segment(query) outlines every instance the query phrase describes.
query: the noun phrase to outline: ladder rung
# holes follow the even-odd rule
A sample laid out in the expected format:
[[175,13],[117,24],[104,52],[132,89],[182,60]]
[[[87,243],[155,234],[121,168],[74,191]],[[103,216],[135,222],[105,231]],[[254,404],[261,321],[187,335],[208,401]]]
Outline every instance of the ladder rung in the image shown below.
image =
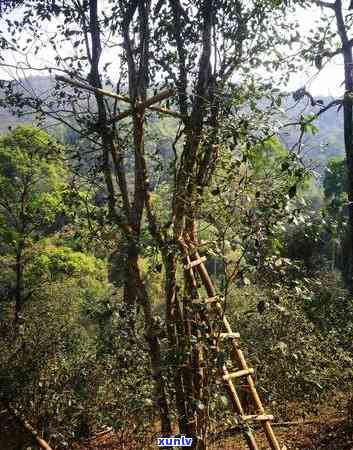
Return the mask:
[[240,334],[235,332],[230,332],[232,333],[220,333],[220,338],[223,339],[238,339],[240,338]]
[[208,304],[212,303],[219,302],[221,301],[219,297],[217,295],[216,297],[212,297],[204,299],[196,299],[192,300],[192,303],[195,304]]
[[219,338],[223,340],[226,339],[239,339],[241,334],[233,332],[231,333],[216,333],[209,335],[211,334],[206,334],[206,336],[215,339]]
[[240,370],[235,372],[224,375],[223,376],[223,380],[229,380],[234,378],[238,378],[244,376],[250,375],[254,373],[254,369],[253,368],[249,368],[249,369]]
[[191,262],[187,265],[184,266],[184,269],[187,270],[191,269],[193,267],[201,264],[207,260],[208,259],[204,256]]
[[241,416],[241,419],[244,421],[272,421],[274,420],[274,416],[272,415],[244,415],[246,416]]

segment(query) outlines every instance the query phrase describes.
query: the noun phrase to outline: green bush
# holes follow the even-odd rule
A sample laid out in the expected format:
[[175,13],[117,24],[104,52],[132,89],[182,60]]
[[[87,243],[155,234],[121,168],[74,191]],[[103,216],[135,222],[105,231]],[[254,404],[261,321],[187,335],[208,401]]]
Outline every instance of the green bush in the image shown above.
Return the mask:
[[247,349],[248,357],[256,369],[256,377],[265,400],[272,402],[271,408],[286,416],[286,405],[291,401],[306,401],[313,403],[321,401],[332,391],[347,388],[353,384],[353,359],[352,328],[353,306],[351,300],[342,288],[335,274],[329,273],[295,283],[291,288],[278,286],[268,289],[259,286],[235,289],[228,301],[229,314],[233,323],[233,329],[240,332],[244,347]]

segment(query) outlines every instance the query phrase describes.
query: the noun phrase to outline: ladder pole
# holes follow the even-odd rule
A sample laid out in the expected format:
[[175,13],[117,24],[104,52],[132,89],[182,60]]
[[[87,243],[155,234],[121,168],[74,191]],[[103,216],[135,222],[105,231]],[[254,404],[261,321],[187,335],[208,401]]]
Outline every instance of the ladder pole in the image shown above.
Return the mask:
[[[260,398],[257,392],[253,378],[251,375],[247,375],[246,378],[249,388],[254,400],[254,402],[260,413],[264,413],[264,408]],[[243,352],[238,347],[238,345],[234,346],[234,344],[233,344],[236,357],[240,365],[243,370],[249,370],[249,368],[245,359]]]
[[[226,389],[231,400],[234,409],[240,416],[244,416],[245,413],[241,403],[240,399],[232,381],[228,380],[226,384]],[[251,450],[259,450],[254,436],[251,430],[247,429],[244,433],[244,437],[250,449]],[[230,375],[225,365],[222,369],[223,375]]]
[[[281,450],[281,448],[276,437],[274,433],[270,421],[265,421],[262,425],[266,434],[268,440],[272,450]],[[252,396],[255,404],[261,414],[264,414],[265,412],[262,402],[259,396],[252,376],[248,375],[246,378]],[[235,352],[240,365],[241,365],[244,370],[249,369],[242,351],[236,346],[235,348]]]
[[272,450],[282,450],[282,448],[279,443],[276,437],[271,424],[269,421],[265,421],[267,422],[263,422],[263,427],[268,440]]
[[[212,281],[204,264],[202,262],[197,268],[199,272],[201,278],[208,294],[211,298],[217,296],[217,293]],[[200,258],[198,251],[194,251],[197,258]]]
[[[236,411],[239,415],[245,415],[245,413],[241,403],[240,399],[232,381],[228,380],[227,384],[226,382],[226,387],[229,392],[233,406]],[[228,376],[229,372],[225,366],[222,368],[223,376]]]
[[251,450],[259,450],[256,441],[252,432],[248,429],[243,432],[245,439],[248,445]]
[[[227,333],[231,333],[233,332],[228,320],[224,314],[223,319],[223,323],[227,332]],[[220,306],[219,304],[220,308],[218,309],[221,309],[221,304]]]

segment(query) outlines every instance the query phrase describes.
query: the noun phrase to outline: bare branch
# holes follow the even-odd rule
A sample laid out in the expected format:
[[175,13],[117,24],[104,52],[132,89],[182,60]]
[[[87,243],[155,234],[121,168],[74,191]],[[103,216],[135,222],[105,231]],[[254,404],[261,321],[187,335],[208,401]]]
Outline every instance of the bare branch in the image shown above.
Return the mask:
[[324,1],[318,0],[314,0],[314,2],[315,4],[324,8],[329,8],[334,10],[336,6],[336,2],[332,3],[331,3]]
[[[322,114],[328,110],[335,106],[341,106],[345,100],[341,99],[336,99],[332,101],[327,105],[322,108],[316,113],[312,115],[309,120],[305,121],[288,122],[288,123],[282,125],[281,128],[284,128],[292,126],[297,126],[305,124],[308,124],[314,121]],[[268,138],[267,136],[266,139]]]

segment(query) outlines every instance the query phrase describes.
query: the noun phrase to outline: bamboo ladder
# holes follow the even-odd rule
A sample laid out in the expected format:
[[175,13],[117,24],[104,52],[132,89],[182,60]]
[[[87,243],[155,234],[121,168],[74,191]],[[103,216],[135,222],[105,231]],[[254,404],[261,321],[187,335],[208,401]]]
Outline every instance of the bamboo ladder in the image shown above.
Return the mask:
[[[259,450],[257,442],[249,424],[253,423],[260,422],[265,433],[269,445],[272,450],[283,450],[287,447],[281,447],[274,433],[271,423],[274,416],[266,414],[264,407],[256,389],[255,382],[253,377],[254,369],[248,366],[239,342],[240,337],[239,333],[234,333],[226,317],[221,303],[222,301],[216,290],[204,264],[206,260],[205,256],[200,256],[197,250],[192,249],[193,255],[195,259],[191,259],[188,246],[184,244],[181,246],[184,262],[184,271],[188,273],[196,289],[197,286],[196,277],[198,273],[209,298],[199,298],[192,301],[193,304],[203,305],[208,313],[215,312],[219,315],[222,322],[221,326],[222,330],[217,339],[216,351],[219,351],[219,343],[229,339],[232,347],[231,357],[233,361],[237,364],[237,369],[230,372],[225,364],[223,364],[220,373],[225,388],[232,405],[232,408],[238,421],[242,426],[243,433],[247,444],[250,450]],[[250,416],[246,414],[233,380],[243,378],[245,379],[249,388],[252,402],[258,413]]]

